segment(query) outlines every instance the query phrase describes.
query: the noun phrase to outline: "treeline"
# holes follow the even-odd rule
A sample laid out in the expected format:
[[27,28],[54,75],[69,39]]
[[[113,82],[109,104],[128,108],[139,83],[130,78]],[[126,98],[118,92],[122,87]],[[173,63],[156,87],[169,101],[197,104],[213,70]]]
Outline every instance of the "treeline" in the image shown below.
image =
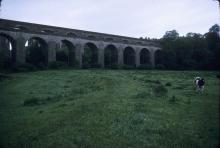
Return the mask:
[[176,30],[168,31],[165,34],[159,41],[161,44],[162,48],[161,52],[156,53],[156,68],[160,69],[183,70],[220,70],[220,34],[219,36],[220,29],[219,25],[215,24],[210,28],[208,32],[203,35],[202,34],[194,33],[187,33],[186,36],[179,36],[178,32]]

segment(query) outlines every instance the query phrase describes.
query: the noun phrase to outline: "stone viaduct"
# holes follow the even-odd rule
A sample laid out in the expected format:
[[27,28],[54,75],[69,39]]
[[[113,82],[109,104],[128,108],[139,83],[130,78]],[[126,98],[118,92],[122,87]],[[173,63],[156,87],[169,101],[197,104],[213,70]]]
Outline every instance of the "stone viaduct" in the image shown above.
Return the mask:
[[[48,62],[56,61],[56,52],[61,46],[61,44],[66,43],[74,48],[74,53],[75,59],[79,62],[79,66],[82,67],[82,57],[84,53],[85,45],[89,44],[97,48],[98,53],[97,58],[98,62],[101,67],[105,67],[105,52],[106,48],[110,46],[115,48],[117,52],[117,65],[123,65],[128,64],[125,59],[126,54],[126,50],[131,50],[134,55],[133,58],[134,66],[138,67],[141,63],[141,58],[148,58],[150,65],[154,67],[155,65],[155,52],[161,50],[159,43],[153,41],[141,39],[122,36],[114,35],[92,32],[73,29],[50,26],[30,23],[8,20],[4,19],[0,19],[0,37],[7,38],[11,44],[12,52],[14,56],[13,60],[15,64],[18,63],[26,63],[26,49],[25,45],[27,41],[34,38],[34,39],[42,41],[47,45],[47,57]],[[148,56],[141,56],[141,52],[148,52]]]

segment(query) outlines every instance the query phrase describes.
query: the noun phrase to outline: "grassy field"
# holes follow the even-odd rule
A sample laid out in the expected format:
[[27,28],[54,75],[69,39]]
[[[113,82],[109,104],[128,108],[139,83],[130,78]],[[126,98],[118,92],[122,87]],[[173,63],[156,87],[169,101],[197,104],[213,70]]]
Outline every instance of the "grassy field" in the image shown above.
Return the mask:
[[[9,79],[0,80],[0,148],[62,148],[93,147],[102,148],[106,147],[135,148],[147,147],[158,148],[214,148],[218,146],[219,132],[219,109],[220,83],[216,76],[217,72],[179,71],[151,71],[119,70],[63,70],[59,71],[44,71],[25,73],[12,74]],[[199,93],[195,91],[193,83],[194,77],[198,75],[204,77],[206,81],[205,93]]]

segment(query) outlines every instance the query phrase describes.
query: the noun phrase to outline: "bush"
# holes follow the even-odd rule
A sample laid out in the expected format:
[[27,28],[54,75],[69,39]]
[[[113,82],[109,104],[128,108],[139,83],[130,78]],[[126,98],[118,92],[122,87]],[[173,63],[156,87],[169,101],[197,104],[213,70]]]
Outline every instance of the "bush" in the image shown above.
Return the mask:
[[50,62],[49,65],[49,69],[60,69],[67,68],[68,67],[67,63],[59,61],[53,61],[55,62]]
[[13,70],[16,72],[25,72],[32,71],[36,70],[36,67],[34,65],[27,63],[22,63],[24,64],[19,64],[14,67]]
[[108,66],[106,66],[106,68],[113,69],[119,69],[119,68],[118,64],[112,64]]
[[135,66],[129,65],[123,65],[123,69],[127,70],[131,69],[135,69]]
[[152,69],[152,66],[150,64],[146,64],[144,65],[142,64],[138,66],[138,69],[143,70],[148,70]]
[[0,73],[0,81],[6,79],[10,78],[10,76],[5,74]]
[[157,64],[155,67],[155,69],[160,69],[158,70],[165,69],[165,66],[162,64]]
[[153,88],[153,90],[155,95],[159,97],[167,96],[168,90],[166,87],[161,84],[157,85]]
[[82,68],[86,69],[91,68],[101,68],[102,66],[100,64],[96,63],[88,64],[84,63],[82,66]]
[[34,66],[38,69],[43,70],[47,69],[47,65],[46,65],[42,62],[39,63]]
[[72,63],[68,66],[75,68],[79,68],[80,66],[80,64],[78,60],[74,59],[73,63]]

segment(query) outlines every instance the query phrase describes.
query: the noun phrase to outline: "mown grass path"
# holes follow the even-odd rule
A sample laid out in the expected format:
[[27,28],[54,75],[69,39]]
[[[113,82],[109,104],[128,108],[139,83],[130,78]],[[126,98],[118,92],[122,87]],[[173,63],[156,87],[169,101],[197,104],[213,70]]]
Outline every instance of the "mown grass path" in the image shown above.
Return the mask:
[[[220,83],[216,76],[217,72],[179,71],[146,71],[124,70],[61,70],[59,71],[41,71],[37,72],[13,74],[10,79],[0,80],[0,147],[7,148],[25,148],[23,147],[43,148],[98,147],[102,148],[107,147],[118,147],[123,148],[132,147],[179,148],[216,148],[219,142],[219,109]],[[206,81],[205,92],[201,94],[194,90],[193,79],[198,75],[204,77]]]

